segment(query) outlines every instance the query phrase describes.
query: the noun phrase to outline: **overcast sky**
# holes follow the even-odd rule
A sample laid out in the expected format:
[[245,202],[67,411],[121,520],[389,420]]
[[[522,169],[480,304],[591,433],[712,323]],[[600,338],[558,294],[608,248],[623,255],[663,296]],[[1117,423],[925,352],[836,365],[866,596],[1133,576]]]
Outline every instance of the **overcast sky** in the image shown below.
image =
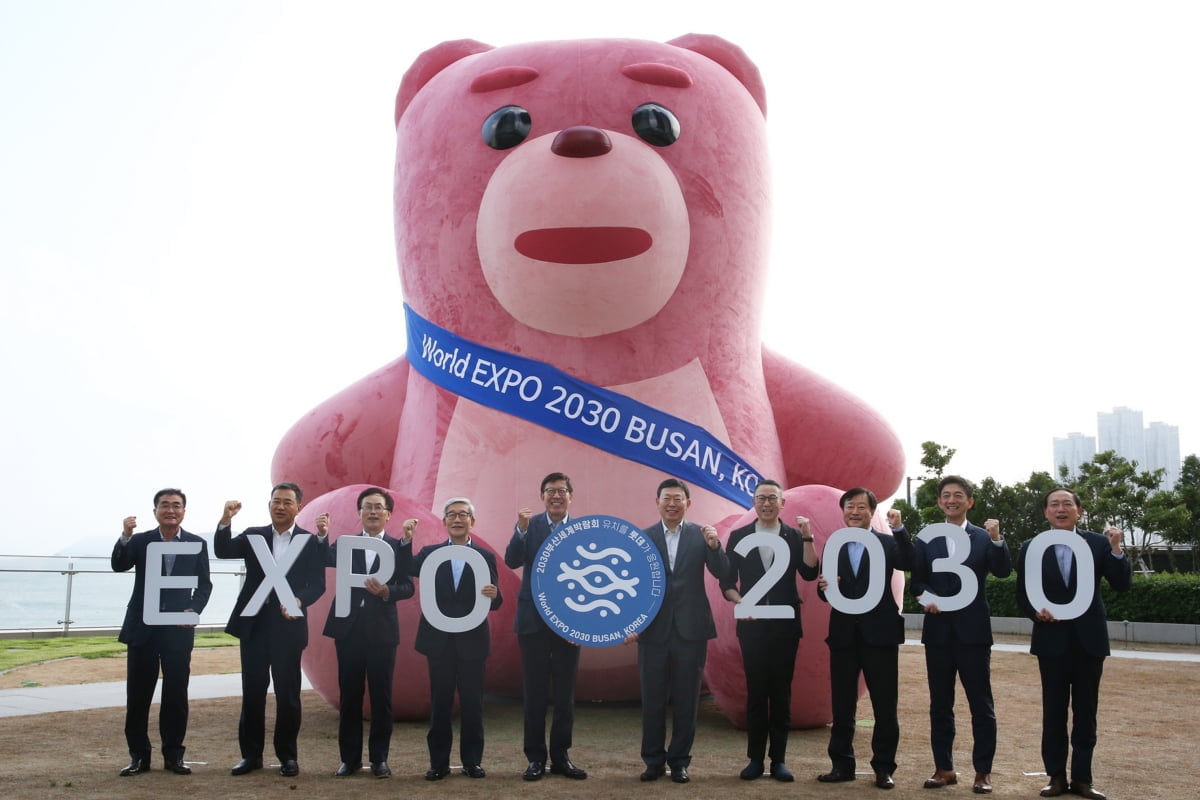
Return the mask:
[[[1200,449],[1196,370],[1196,270],[1200,263],[1200,5],[1189,2],[1039,2],[604,3],[575,19],[563,3],[47,2],[0,0],[0,370],[4,432],[0,553],[54,553],[83,538],[115,536],[126,513],[149,521],[153,490],[175,484],[189,492],[189,528],[210,530],[226,498],[241,498],[264,522],[271,456],[281,435],[308,409],[405,350],[391,213],[394,93],[416,55],[444,39],[472,38],[497,45],[544,39],[613,36],[665,40],[690,32],[718,34],[745,48],[767,84],[775,218],[765,342],[868,400],[896,427],[917,476],[921,442],[930,439],[959,449],[952,466],[970,477],[1014,482],[1052,467],[1052,437],[1074,431],[1095,435],[1096,412],[1125,404],[1180,428],[1183,455]],[[806,304],[799,320],[783,308],[798,297]]]

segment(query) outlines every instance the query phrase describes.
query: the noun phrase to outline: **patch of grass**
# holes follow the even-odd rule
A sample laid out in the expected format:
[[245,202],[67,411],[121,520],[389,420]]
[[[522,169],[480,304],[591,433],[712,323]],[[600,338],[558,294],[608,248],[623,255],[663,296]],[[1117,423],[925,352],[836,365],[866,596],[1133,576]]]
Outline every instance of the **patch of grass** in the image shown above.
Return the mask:
[[[92,659],[123,656],[126,652],[126,645],[117,641],[116,637],[105,636],[101,637],[67,637],[36,639],[13,639],[0,641],[0,672],[23,666],[64,658],[77,657]],[[233,646],[237,644],[237,639],[224,633],[201,633],[196,635],[195,644],[196,648]]]

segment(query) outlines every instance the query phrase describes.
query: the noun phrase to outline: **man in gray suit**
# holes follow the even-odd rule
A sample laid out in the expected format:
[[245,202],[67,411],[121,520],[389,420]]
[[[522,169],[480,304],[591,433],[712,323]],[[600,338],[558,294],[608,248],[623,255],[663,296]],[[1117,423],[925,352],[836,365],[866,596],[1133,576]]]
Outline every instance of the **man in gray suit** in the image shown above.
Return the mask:
[[[661,520],[642,532],[655,543],[667,568],[666,588],[661,608],[653,621],[641,634],[631,634],[625,642],[637,641],[643,726],[641,752],[646,768],[639,779],[653,782],[664,775],[669,764],[673,782],[687,784],[698,709],[698,699],[709,639],[716,638],[716,629],[704,585],[705,568],[718,580],[724,577],[730,565],[715,528],[684,521],[684,515],[691,502],[687,484],[673,477],[660,483],[656,497]],[[672,733],[669,747],[665,747],[667,702],[673,706]]]

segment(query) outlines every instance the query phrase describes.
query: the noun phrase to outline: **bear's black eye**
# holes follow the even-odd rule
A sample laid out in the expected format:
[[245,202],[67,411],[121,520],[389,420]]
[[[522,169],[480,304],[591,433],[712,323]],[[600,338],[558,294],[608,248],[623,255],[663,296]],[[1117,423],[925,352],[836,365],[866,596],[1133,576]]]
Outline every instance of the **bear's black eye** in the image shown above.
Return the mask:
[[498,150],[506,150],[519,144],[527,138],[531,130],[531,118],[529,112],[518,106],[509,105],[501,108],[489,115],[482,125],[481,134],[484,142],[491,148]]
[[653,103],[646,103],[635,109],[632,118],[632,128],[638,136],[652,145],[662,147],[672,145],[680,136],[680,125],[678,120],[672,112],[663,106]]

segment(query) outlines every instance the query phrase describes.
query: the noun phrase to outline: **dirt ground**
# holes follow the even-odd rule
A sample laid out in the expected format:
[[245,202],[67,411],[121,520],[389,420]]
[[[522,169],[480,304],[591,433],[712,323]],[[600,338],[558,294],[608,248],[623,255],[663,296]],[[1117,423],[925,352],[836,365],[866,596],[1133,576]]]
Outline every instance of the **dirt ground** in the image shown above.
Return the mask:
[[[239,703],[236,697],[192,702],[187,757],[196,773],[180,777],[163,771],[157,758],[152,772],[124,779],[116,774],[128,760],[122,732],[123,709],[115,708],[0,719],[0,788],[5,798],[48,798],[156,798],[186,793],[193,800],[288,797],[292,791],[319,796],[346,797],[445,796],[447,790],[462,798],[518,797],[521,793],[552,798],[604,798],[659,797],[677,793],[701,800],[730,798],[849,798],[878,793],[868,779],[870,704],[865,697],[860,704],[859,781],[831,786],[815,782],[815,775],[828,769],[826,729],[792,732],[788,761],[798,780],[789,785],[764,778],[750,784],[736,778],[744,763],[745,734],[733,728],[710,703],[703,704],[689,785],[638,782],[639,713],[636,704],[600,704],[579,706],[571,757],[591,775],[582,783],[551,776],[536,784],[522,782],[521,713],[519,701],[490,697],[486,707],[488,779],[474,782],[456,772],[438,784],[421,780],[427,765],[424,723],[396,723],[389,761],[395,776],[386,782],[370,778],[332,779],[337,763],[337,713],[311,691],[304,696],[305,719],[300,742],[301,776],[286,780],[270,768],[235,779],[227,770],[238,758],[236,731]],[[1106,663],[1101,695],[1100,738],[1095,757],[1095,785],[1113,799],[1182,800],[1200,795],[1200,780],[1184,765],[1200,746],[1200,727],[1194,702],[1200,683],[1200,664],[1110,658]],[[993,681],[1000,732],[993,776],[996,797],[1036,797],[1045,781],[1039,755],[1040,710],[1036,660],[1025,653],[993,653]],[[920,786],[932,769],[928,746],[927,692],[923,657],[919,646],[901,649],[901,740],[895,790],[885,796],[891,800],[971,797],[969,714],[959,692],[957,765],[964,782],[932,793]],[[45,685],[124,680],[124,658],[91,660],[70,659],[17,669],[0,676],[0,688],[12,688],[30,680]],[[237,648],[197,649],[193,661],[194,674],[238,671]]]

